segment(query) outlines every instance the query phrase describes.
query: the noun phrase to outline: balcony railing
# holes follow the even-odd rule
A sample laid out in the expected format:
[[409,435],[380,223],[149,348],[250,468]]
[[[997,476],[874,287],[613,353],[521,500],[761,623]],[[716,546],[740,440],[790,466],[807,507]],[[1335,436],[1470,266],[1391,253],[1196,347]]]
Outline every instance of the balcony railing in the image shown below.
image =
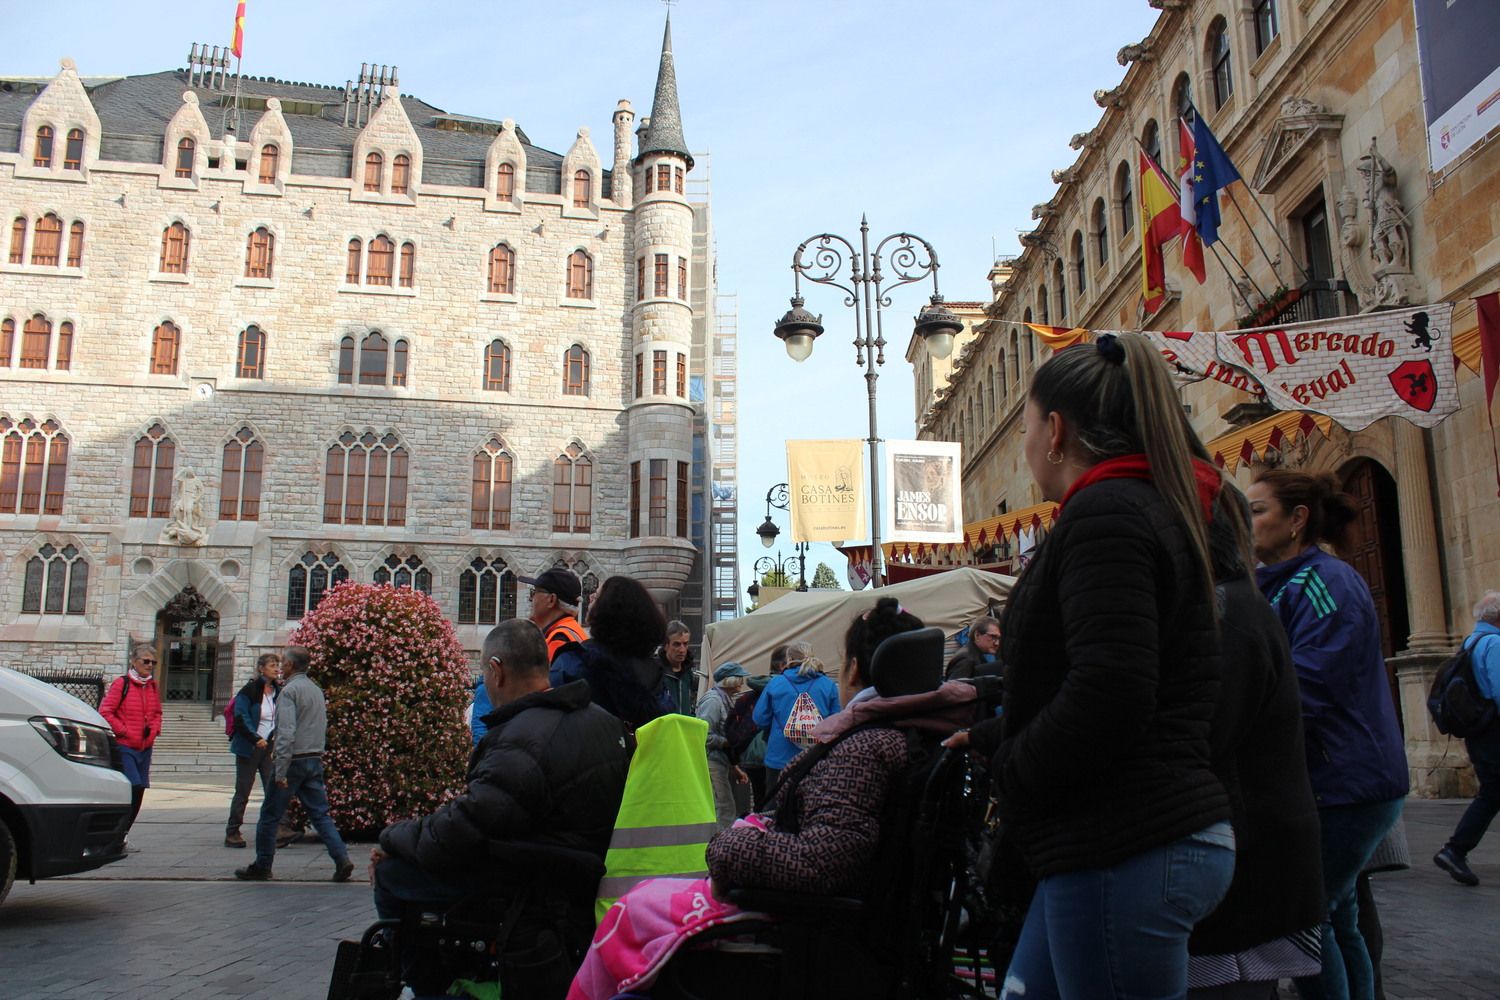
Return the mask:
[[1260,309],[1241,320],[1242,328],[1269,326],[1279,326],[1349,315],[1356,311],[1351,289],[1344,280],[1311,280],[1298,288],[1286,292],[1275,301],[1266,303]]

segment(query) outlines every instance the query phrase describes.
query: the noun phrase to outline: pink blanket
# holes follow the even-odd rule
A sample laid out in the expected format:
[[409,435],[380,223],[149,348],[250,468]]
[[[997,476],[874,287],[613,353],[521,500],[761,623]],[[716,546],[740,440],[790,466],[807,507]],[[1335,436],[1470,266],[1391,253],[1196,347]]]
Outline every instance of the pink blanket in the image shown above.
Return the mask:
[[694,935],[720,924],[760,915],[714,899],[708,879],[659,878],[638,885],[608,910],[597,930],[592,945],[568,992],[568,1000],[607,1000],[633,988],[648,988],[672,954]]

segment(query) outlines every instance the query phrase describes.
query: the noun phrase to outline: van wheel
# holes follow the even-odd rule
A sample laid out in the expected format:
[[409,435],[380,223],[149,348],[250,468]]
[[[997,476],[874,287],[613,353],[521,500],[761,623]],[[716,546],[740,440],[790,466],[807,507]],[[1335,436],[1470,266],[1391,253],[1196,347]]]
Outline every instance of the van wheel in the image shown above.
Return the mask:
[[17,870],[18,858],[15,840],[3,820],[0,820],[0,903],[6,898],[14,882]]

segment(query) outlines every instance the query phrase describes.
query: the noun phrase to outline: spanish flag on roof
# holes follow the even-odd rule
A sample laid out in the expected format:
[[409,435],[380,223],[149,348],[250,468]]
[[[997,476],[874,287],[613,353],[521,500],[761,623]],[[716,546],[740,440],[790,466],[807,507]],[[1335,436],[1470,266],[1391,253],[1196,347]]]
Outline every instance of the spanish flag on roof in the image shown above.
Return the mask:
[[239,0],[235,16],[231,50],[238,59],[243,57],[243,44],[244,24],[246,12],[246,0]]

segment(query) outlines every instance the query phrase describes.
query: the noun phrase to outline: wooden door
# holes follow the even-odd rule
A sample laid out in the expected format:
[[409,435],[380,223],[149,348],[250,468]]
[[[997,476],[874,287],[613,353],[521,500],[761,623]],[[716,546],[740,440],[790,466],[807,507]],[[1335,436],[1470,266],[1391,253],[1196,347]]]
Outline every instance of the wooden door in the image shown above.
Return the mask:
[[1399,722],[1402,715],[1397,679],[1390,658],[1407,647],[1409,624],[1395,482],[1377,462],[1361,458],[1341,471],[1344,488],[1356,501],[1360,510],[1351,530],[1352,540],[1348,560],[1369,586],[1379,622],[1383,655],[1387,660],[1387,679]]

